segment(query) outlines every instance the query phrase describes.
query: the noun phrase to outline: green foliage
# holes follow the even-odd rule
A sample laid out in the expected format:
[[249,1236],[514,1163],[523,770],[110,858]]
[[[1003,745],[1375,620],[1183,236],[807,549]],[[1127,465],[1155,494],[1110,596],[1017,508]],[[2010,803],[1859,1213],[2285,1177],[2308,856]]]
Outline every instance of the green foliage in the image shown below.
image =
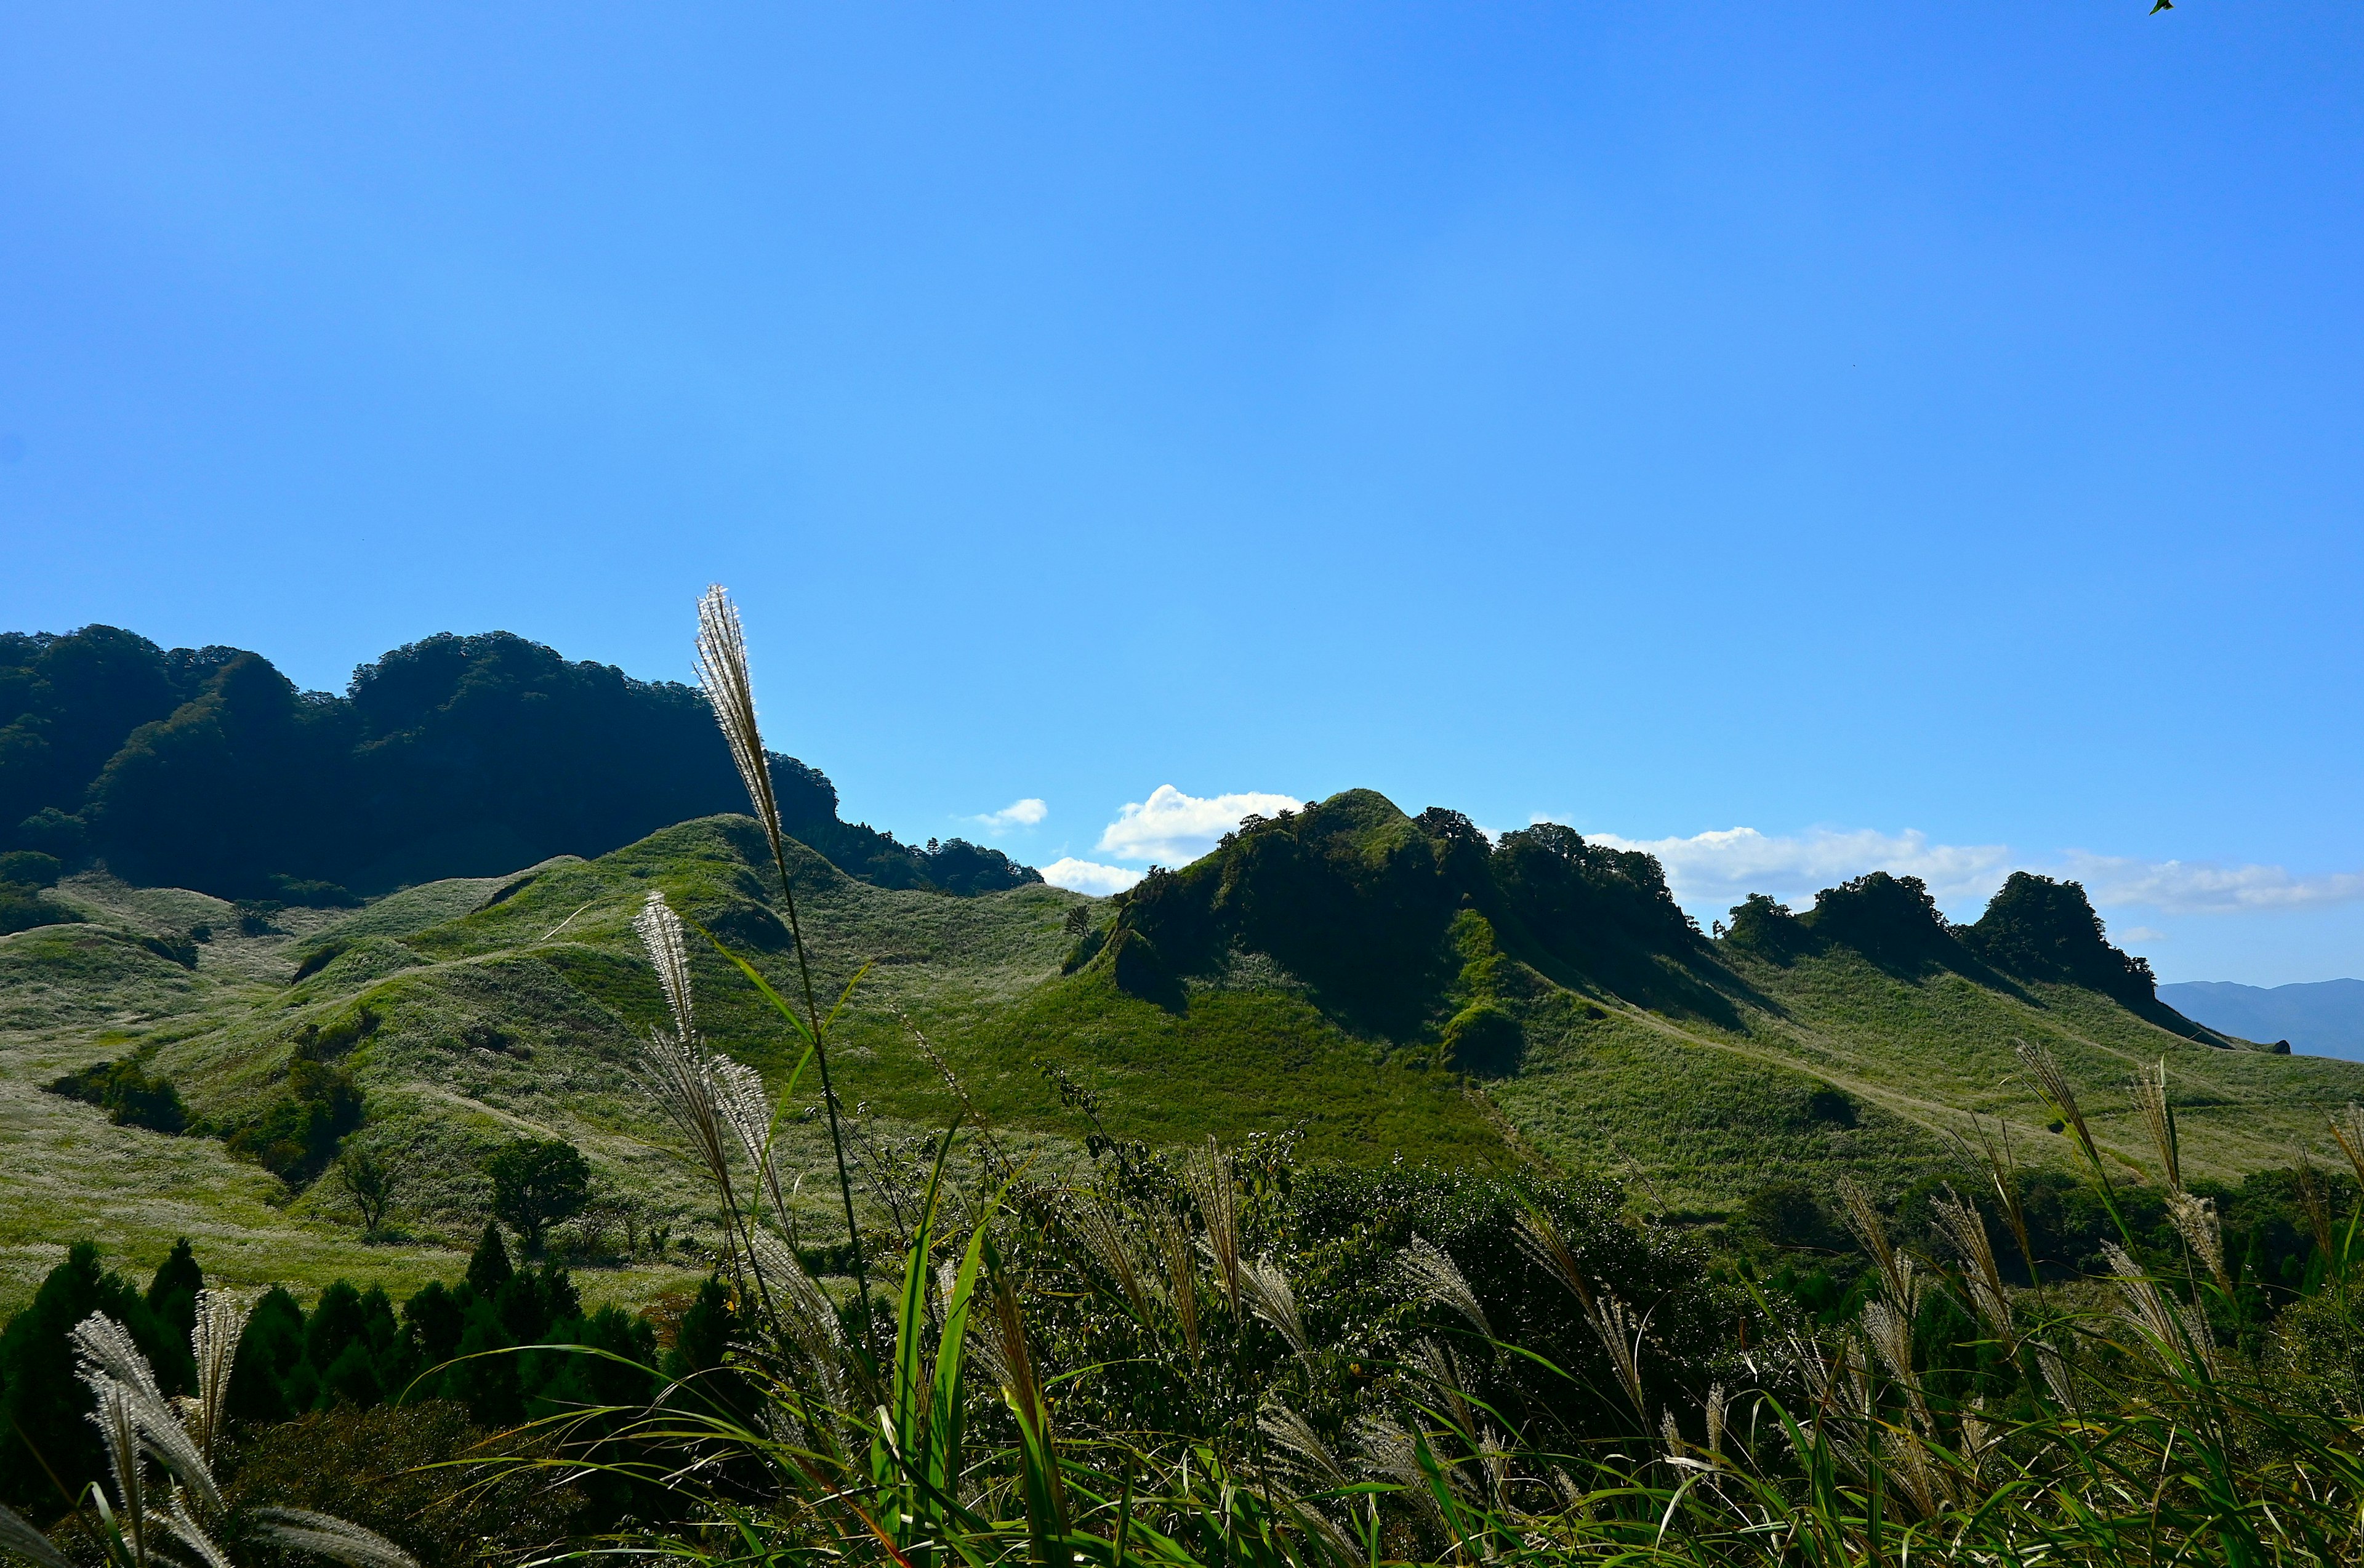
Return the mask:
[[187,1129],[189,1118],[178,1090],[169,1079],[148,1073],[136,1059],[103,1062],[64,1075],[46,1085],[49,1092],[104,1107],[114,1124],[136,1126],[168,1134],[178,1134]]
[[2025,872],[2013,872],[1979,920],[1961,934],[1964,944],[1991,965],[2024,978],[2084,986],[2136,1006],[2154,1003],[2157,982],[2146,960],[2129,955],[2107,942],[2103,923],[2091,907],[2080,883],[2061,882]]
[[1739,1218],[1747,1229],[1776,1247],[1834,1251],[1853,1247],[1845,1230],[1816,1188],[1801,1181],[1778,1179],[1760,1184],[1743,1204]]
[[75,1376],[75,1361],[66,1335],[75,1324],[94,1312],[102,1312],[124,1326],[153,1367],[166,1394],[188,1388],[188,1347],[128,1281],[102,1268],[95,1244],[78,1243],[45,1280],[31,1302],[0,1330],[0,1502],[46,1519],[62,1509],[82,1485],[99,1477],[103,1459],[96,1431],[86,1418],[94,1404],[90,1392]]
[[1911,972],[1946,962],[1959,947],[1921,878],[1874,872],[1818,893],[1813,909],[1801,921],[1816,937],[1845,943],[1885,966]]
[[579,1151],[562,1140],[517,1139],[505,1145],[487,1161],[485,1168],[493,1185],[492,1208],[495,1217],[519,1235],[528,1252],[540,1252],[545,1230],[579,1212],[590,1199],[591,1167]]
[[232,1152],[253,1161],[292,1185],[306,1185],[330,1163],[343,1137],[362,1124],[364,1109],[363,1096],[350,1073],[341,1067],[300,1055],[291,1060],[282,1092],[268,1101],[257,1116],[231,1132],[226,1142]]
[[[232,1508],[294,1507],[333,1513],[386,1537],[409,1552],[425,1568],[475,1568],[488,1561],[503,1561],[601,1527],[606,1520],[593,1509],[582,1485],[556,1485],[539,1475],[497,1476],[482,1462],[479,1447],[489,1434],[452,1400],[367,1407],[339,1405],[249,1431],[238,1450],[228,1497]],[[238,1540],[227,1542],[238,1561],[273,1560],[268,1543]]]
[[1730,943],[1775,962],[1786,962],[1811,943],[1811,937],[1791,908],[1766,895],[1754,893],[1730,910],[1729,926],[1720,934]]
[[0,881],[37,888],[53,886],[62,873],[63,866],[58,857],[32,850],[16,850],[0,854]]
[[1455,1070],[1483,1076],[1501,1076],[1516,1072],[1524,1052],[1524,1036],[1516,1019],[1492,1002],[1478,1002],[1463,1009],[1445,1024],[1442,1040],[1445,1061]]
[[77,923],[84,917],[69,907],[42,896],[40,887],[22,883],[0,880],[0,936],[44,926]]
[[487,1220],[467,1267],[465,1283],[478,1296],[490,1300],[510,1279],[515,1272],[496,1222]]
[[332,1169],[340,1189],[351,1199],[368,1235],[380,1231],[402,1184],[403,1171],[397,1158],[370,1150],[349,1148],[337,1158]]
[[[94,850],[125,876],[293,906],[332,907],[354,902],[348,889],[507,872],[559,853],[601,854],[667,824],[742,806],[736,773],[699,693],[675,684],[634,682],[611,666],[567,662],[549,649],[505,633],[426,638],[357,671],[345,696],[299,692],[261,655],[226,648],[165,651],[128,632],[95,625],[67,636],[0,635],[0,850],[33,850],[69,862]],[[839,817],[836,792],[820,773],[784,757],[774,762],[787,827],[851,873],[883,885],[974,894],[1040,881],[998,851],[954,840],[923,851]],[[37,879],[0,868],[0,881]]]

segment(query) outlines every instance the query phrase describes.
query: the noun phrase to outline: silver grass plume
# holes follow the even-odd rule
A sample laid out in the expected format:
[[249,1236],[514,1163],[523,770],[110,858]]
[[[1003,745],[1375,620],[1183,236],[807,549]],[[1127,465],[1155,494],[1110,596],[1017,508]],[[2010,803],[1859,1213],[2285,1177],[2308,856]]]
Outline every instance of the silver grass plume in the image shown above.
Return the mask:
[[1979,1396],[1970,1410],[1963,1413],[1960,1421],[1959,1456],[1965,1472],[1973,1484],[1980,1483],[1984,1460],[2002,1439],[2001,1429],[1984,1419],[1986,1406],[1985,1396]]
[[1468,1282],[1448,1254],[1436,1244],[1414,1233],[1408,1247],[1394,1260],[1390,1270],[1399,1285],[1418,1300],[1452,1308],[1490,1340],[1493,1336],[1483,1308]]
[[1077,1200],[1065,1214],[1069,1229],[1082,1241],[1088,1253],[1115,1279],[1137,1318],[1145,1324],[1149,1317],[1149,1294],[1130,1246],[1103,1202],[1095,1195]]
[[143,1565],[147,1559],[146,1533],[148,1507],[138,1427],[130,1407],[131,1391],[124,1385],[102,1374],[84,1373],[84,1381],[92,1385],[97,1403],[88,1416],[102,1436],[117,1494],[118,1514],[131,1540],[135,1561]]
[[207,1533],[187,1508],[185,1494],[176,1493],[171,1497],[165,1509],[158,1516],[160,1523],[207,1568],[235,1568],[228,1554]]
[[2012,1311],[1982,1217],[1973,1206],[1960,1199],[1949,1184],[1932,1207],[1942,1229],[1968,1264],[1966,1275],[1976,1307],[1997,1335],[2009,1340],[2013,1332]]
[[678,1037],[686,1041],[696,1035],[691,982],[684,928],[677,915],[670,909],[662,891],[651,890],[633,923],[659,979]]
[[701,685],[717,717],[762,828],[778,853],[781,830],[773,784],[757,719],[742,628],[736,608],[722,587],[714,584],[700,599],[698,606],[699,627],[696,647],[696,666]]
[[1720,1382],[1712,1385],[1705,1400],[1706,1447],[1711,1455],[1721,1458],[1728,1406],[1727,1391],[1724,1385]]
[[768,1287],[776,1318],[815,1376],[831,1408],[842,1408],[850,1402],[845,1375],[846,1340],[833,1304],[790,1249],[770,1232],[758,1229],[751,1232],[751,1248],[757,1270]]
[[99,1408],[92,1414],[107,1443],[117,1479],[139,1490],[140,1454],[152,1455],[210,1511],[218,1511],[222,1498],[207,1464],[178,1415],[158,1391],[151,1368],[121,1326],[95,1312],[77,1324],[70,1335],[80,1362],[78,1376],[95,1395]]
[[683,1133],[727,1200],[730,1191],[729,1148],[739,1133],[723,1110],[714,1058],[705,1051],[697,1034],[683,926],[660,891],[651,890],[634,922],[666,999],[675,1029],[671,1034],[652,1029],[643,1057],[641,1076],[644,1085]]
[[1423,1339],[1408,1347],[1404,1362],[1424,1380],[1446,1404],[1457,1430],[1475,1440],[1478,1420],[1467,1396],[1466,1381],[1458,1361],[1449,1350],[1428,1339]]
[[2083,1118],[2072,1089],[2048,1047],[2014,1040],[2014,1051],[2034,1079],[2040,1093],[2074,1132],[2082,1150],[2099,1175],[2104,1172],[2097,1146]]
[[2011,1142],[2009,1123],[1998,1116],[1993,1132],[1990,1132],[1984,1118],[1973,1113],[1971,1122],[1982,1159],[2005,1219],[2023,1257],[2032,1285],[2041,1285],[2041,1278],[2016,1182],[2015,1158]]
[[362,1527],[331,1516],[298,1508],[267,1507],[256,1511],[270,1534],[283,1544],[318,1554],[353,1568],[419,1568],[415,1560],[395,1543]]
[[2182,1189],[2180,1168],[2180,1146],[2167,1088],[2167,1068],[2163,1056],[2151,1071],[2138,1073],[2133,1084],[2136,1106],[2156,1145],[2169,1187],[2178,1191]]
[[1277,1399],[1270,1399],[1263,1407],[1258,1416],[1258,1428],[1275,1445],[1291,1457],[1291,1468],[1323,1485],[1341,1488],[1353,1485],[1353,1480],[1313,1427],[1299,1414]]
[[2140,1266],[2116,1242],[2103,1241],[2102,1248],[2124,1299],[2124,1316],[2155,1343],[2157,1352],[2174,1365],[2190,1370],[2195,1357],[2204,1358],[2213,1347],[2203,1316],[2169,1302]]
[[1203,1243],[1221,1287],[1235,1314],[1239,1309],[1243,1285],[1236,1189],[1231,1160],[1210,1136],[1203,1157],[1190,1161],[1186,1167],[1186,1179],[1199,1209],[1206,1229]]
[[1514,1238],[1523,1254],[1567,1286],[1588,1314],[1592,1308],[1593,1296],[1572,1252],[1551,1217],[1538,1208],[1523,1209],[1515,1223]]
[[1194,1366],[1199,1363],[1201,1351],[1198,1314],[1196,1262],[1193,1249],[1179,1218],[1171,1210],[1161,1210],[1152,1222],[1166,1264],[1168,1298],[1173,1307]]
[[759,1072],[744,1064],[717,1055],[711,1067],[718,1109],[735,1135],[755,1175],[758,1203],[765,1195],[771,1198],[776,1221],[786,1228],[792,1223],[779,1177],[773,1142],[775,1110]]
[[721,1108],[713,1059],[694,1041],[653,1031],[643,1051],[639,1076],[644,1087],[685,1137],[730,1210],[736,1211],[729,1154],[737,1134]]
[[2035,1347],[2039,1370],[2046,1387],[2056,1402],[2074,1413],[2081,1409],[2077,1396],[2074,1379],[2066,1359],[2057,1348],[2046,1342],[2037,1342]]
[[2322,1175],[2308,1151],[2303,1146],[2292,1151],[2299,1195],[2313,1235],[2320,1252],[2326,1261],[2336,1256],[2333,1222]]
[[1396,1484],[1433,1528],[1443,1533],[1447,1529],[1442,1507],[1431,1490],[1411,1437],[1390,1417],[1367,1417],[1358,1419],[1355,1427],[1357,1444],[1369,1469]]
[[198,1450],[209,1465],[218,1440],[235,1356],[252,1304],[251,1300],[229,1292],[207,1288],[199,1291],[191,1347],[196,1375],[196,1388],[184,1404]]
[[94,1368],[125,1385],[128,1391],[160,1406],[163,1398],[148,1361],[121,1326],[101,1314],[93,1313],[69,1331],[86,1381]]
[[1312,1355],[1290,1283],[1282,1268],[1267,1254],[1252,1263],[1240,1265],[1239,1286],[1252,1309],[1279,1332],[1298,1356],[1310,1363]]
[[1639,1350],[1642,1329],[1633,1318],[1624,1303],[1612,1293],[1602,1292],[1587,1309],[1587,1317],[1609,1355],[1613,1370],[1636,1413],[1647,1423],[1647,1408],[1641,1377]]
[[39,1568],[70,1568],[69,1560],[39,1531],[9,1508],[0,1505],[0,1554],[16,1556],[37,1564]]
[[2355,1171],[2359,1186],[2364,1188],[2364,1107],[2351,1101],[2340,1111],[2332,1115],[2329,1119],[2332,1134]]
[[806,1015],[805,1025],[819,1073],[857,1289],[866,1323],[871,1311],[864,1252],[853,1205],[852,1177],[848,1167],[822,1018],[814,992],[807,944],[803,941],[773,782],[757,717],[742,628],[736,607],[719,584],[710,586],[700,601],[696,661],[701,684],[728,744],[773,853],[796,959]]
[[2213,1199],[2198,1196],[2180,1188],[2168,1195],[2167,1207],[2169,1218],[2190,1250],[2209,1270],[2222,1289],[2229,1294],[2232,1286],[2226,1266],[2220,1223]]
[[1909,1315],[1914,1310],[1916,1295],[1909,1260],[1902,1259],[1888,1239],[1884,1221],[1868,1192],[1850,1176],[1842,1176],[1837,1183],[1848,1225],[1873,1257],[1888,1298]]
[[1868,1338],[1894,1379],[1905,1389],[1915,1418],[1924,1434],[1934,1431],[1934,1423],[1912,1364],[1912,1323],[1905,1314],[1884,1301],[1874,1300],[1864,1305],[1861,1320]]
[[1888,1472],[1924,1519],[1935,1516],[1942,1502],[1942,1484],[1930,1463],[1921,1442],[1909,1432],[1890,1430],[1881,1434],[1880,1444],[1889,1461]]

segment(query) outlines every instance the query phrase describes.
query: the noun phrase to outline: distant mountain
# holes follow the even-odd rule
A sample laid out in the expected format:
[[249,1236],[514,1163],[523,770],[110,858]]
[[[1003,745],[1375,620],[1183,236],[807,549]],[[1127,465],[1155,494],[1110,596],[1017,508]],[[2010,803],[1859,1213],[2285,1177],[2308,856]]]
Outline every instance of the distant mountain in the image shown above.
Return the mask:
[[2293,1052],[2364,1060],[2364,980],[2347,978],[2265,988],[2224,982],[2180,983],[2158,986],[2159,998],[2188,1017],[2225,1032],[2260,1041],[2289,1040]]
[[[187,887],[221,896],[328,905],[438,878],[495,874],[560,854],[597,856],[678,821],[745,808],[745,795],[701,693],[680,684],[636,681],[612,666],[567,661],[550,649],[506,632],[428,637],[357,669],[344,695],[300,691],[259,653],[226,647],[166,651],[129,631],[95,624],[67,635],[0,633],[0,851],[37,851],[70,868],[95,859],[132,883]],[[780,805],[788,830],[849,874],[881,886],[973,894],[1041,880],[998,851],[955,840],[922,850],[840,817],[836,789],[819,770],[775,754]]]

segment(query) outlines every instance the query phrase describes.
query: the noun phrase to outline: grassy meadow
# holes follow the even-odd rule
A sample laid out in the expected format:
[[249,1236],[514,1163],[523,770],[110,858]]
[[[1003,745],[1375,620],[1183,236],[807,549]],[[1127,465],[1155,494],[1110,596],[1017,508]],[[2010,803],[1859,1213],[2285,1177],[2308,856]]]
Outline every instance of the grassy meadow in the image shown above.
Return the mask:
[[[839,1089],[871,1159],[906,1159],[911,1141],[965,1114],[1056,1164],[1076,1160],[1087,1121],[1062,1095],[1090,1091],[1104,1131],[1166,1149],[1292,1130],[1306,1159],[1608,1175],[1641,1211],[1713,1226],[1766,1180],[1848,1172],[1886,1191],[1959,1163],[1970,1112],[2007,1124],[2018,1157],[2042,1165],[2071,1157],[2014,1056],[2015,1041],[2045,1045],[2086,1097],[2102,1150],[2137,1158],[2146,1134],[2123,1085],[2163,1057],[2192,1174],[2232,1181],[2322,1140],[2323,1117],[2364,1092],[2364,1066],[2198,1043],[2091,989],[1876,961],[1842,944],[1774,961],[1727,941],[1650,956],[1648,973],[1518,949],[1465,914],[1440,930],[1432,992],[1390,1013],[1362,1004],[1312,956],[1313,982],[1243,940],[1149,995],[1106,950],[1076,967],[1122,911],[1040,884],[966,897],[868,884],[791,844],[819,987],[832,997],[860,975],[837,1028]],[[347,910],[285,908],[256,920],[223,900],[84,874],[49,894],[86,918],[0,939],[0,1141],[20,1178],[0,1223],[0,1313],[21,1302],[71,1241],[89,1236],[138,1264],[188,1234],[228,1282],[317,1288],[340,1274],[401,1287],[456,1273],[485,1214],[486,1154],[511,1137],[563,1138],[587,1155],[600,1189],[691,1250],[582,1271],[589,1299],[631,1301],[688,1285],[715,1240],[713,1215],[633,1074],[638,1042],[663,1008],[630,921],[652,889],[785,986],[787,946],[755,823],[726,816],[676,825],[594,861],[563,857],[506,876],[429,882]],[[97,1061],[131,1057],[176,1084],[201,1126],[231,1129],[266,1112],[305,1034],[340,1040],[367,1118],[347,1142],[383,1154],[402,1174],[394,1226],[368,1242],[333,1180],[284,1183],[209,1138],[128,1128],[39,1085]],[[786,1029],[745,979],[702,942],[691,955],[708,1038],[781,1085],[796,1059]],[[829,1235],[829,1149],[808,1077],[780,1134],[780,1154],[816,1237]],[[1515,1063],[1462,1072],[1437,1041],[1476,1000],[1516,1025]],[[1360,797],[1355,831],[1399,843],[1410,820]],[[189,965],[162,951],[200,929]]]

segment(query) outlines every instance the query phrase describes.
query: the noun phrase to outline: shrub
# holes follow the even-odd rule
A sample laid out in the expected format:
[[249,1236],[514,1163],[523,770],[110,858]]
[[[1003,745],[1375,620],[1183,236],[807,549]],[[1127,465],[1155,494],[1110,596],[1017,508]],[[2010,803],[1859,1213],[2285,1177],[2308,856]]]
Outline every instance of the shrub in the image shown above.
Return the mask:
[[137,1061],[104,1062],[65,1075],[46,1085],[49,1092],[104,1107],[115,1124],[135,1126],[168,1134],[178,1134],[187,1129],[189,1118],[176,1086],[163,1076],[149,1074]]
[[0,881],[0,936],[43,926],[83,922],[84,917],[68,907],[43,897],[40,888],[14,881]]
[[306,1185],[334,1159],[340,1139],[361,1125],[365,1111],[362,1094],[348,1072],[339,1067],[298,1054],[290,1063],[284,1088],[254,1118],[233,1132],[227,1141],[232,1152],[252,1160],[293,1185]]
[[63,869],[61,862],[55,856],[36,851],[21,850],[0,853],[0,882],[9,882],[38,888],[50,887],[60,879]]
[[1487,1076],[1500,1076],[1517,1071],[1526,1047],[1523,1033],[1516,1020],[1497,1005],[1480,1001],[1460,1011],[1444,1029],[1442,1044],[1445,1060],[1455,1070]]

